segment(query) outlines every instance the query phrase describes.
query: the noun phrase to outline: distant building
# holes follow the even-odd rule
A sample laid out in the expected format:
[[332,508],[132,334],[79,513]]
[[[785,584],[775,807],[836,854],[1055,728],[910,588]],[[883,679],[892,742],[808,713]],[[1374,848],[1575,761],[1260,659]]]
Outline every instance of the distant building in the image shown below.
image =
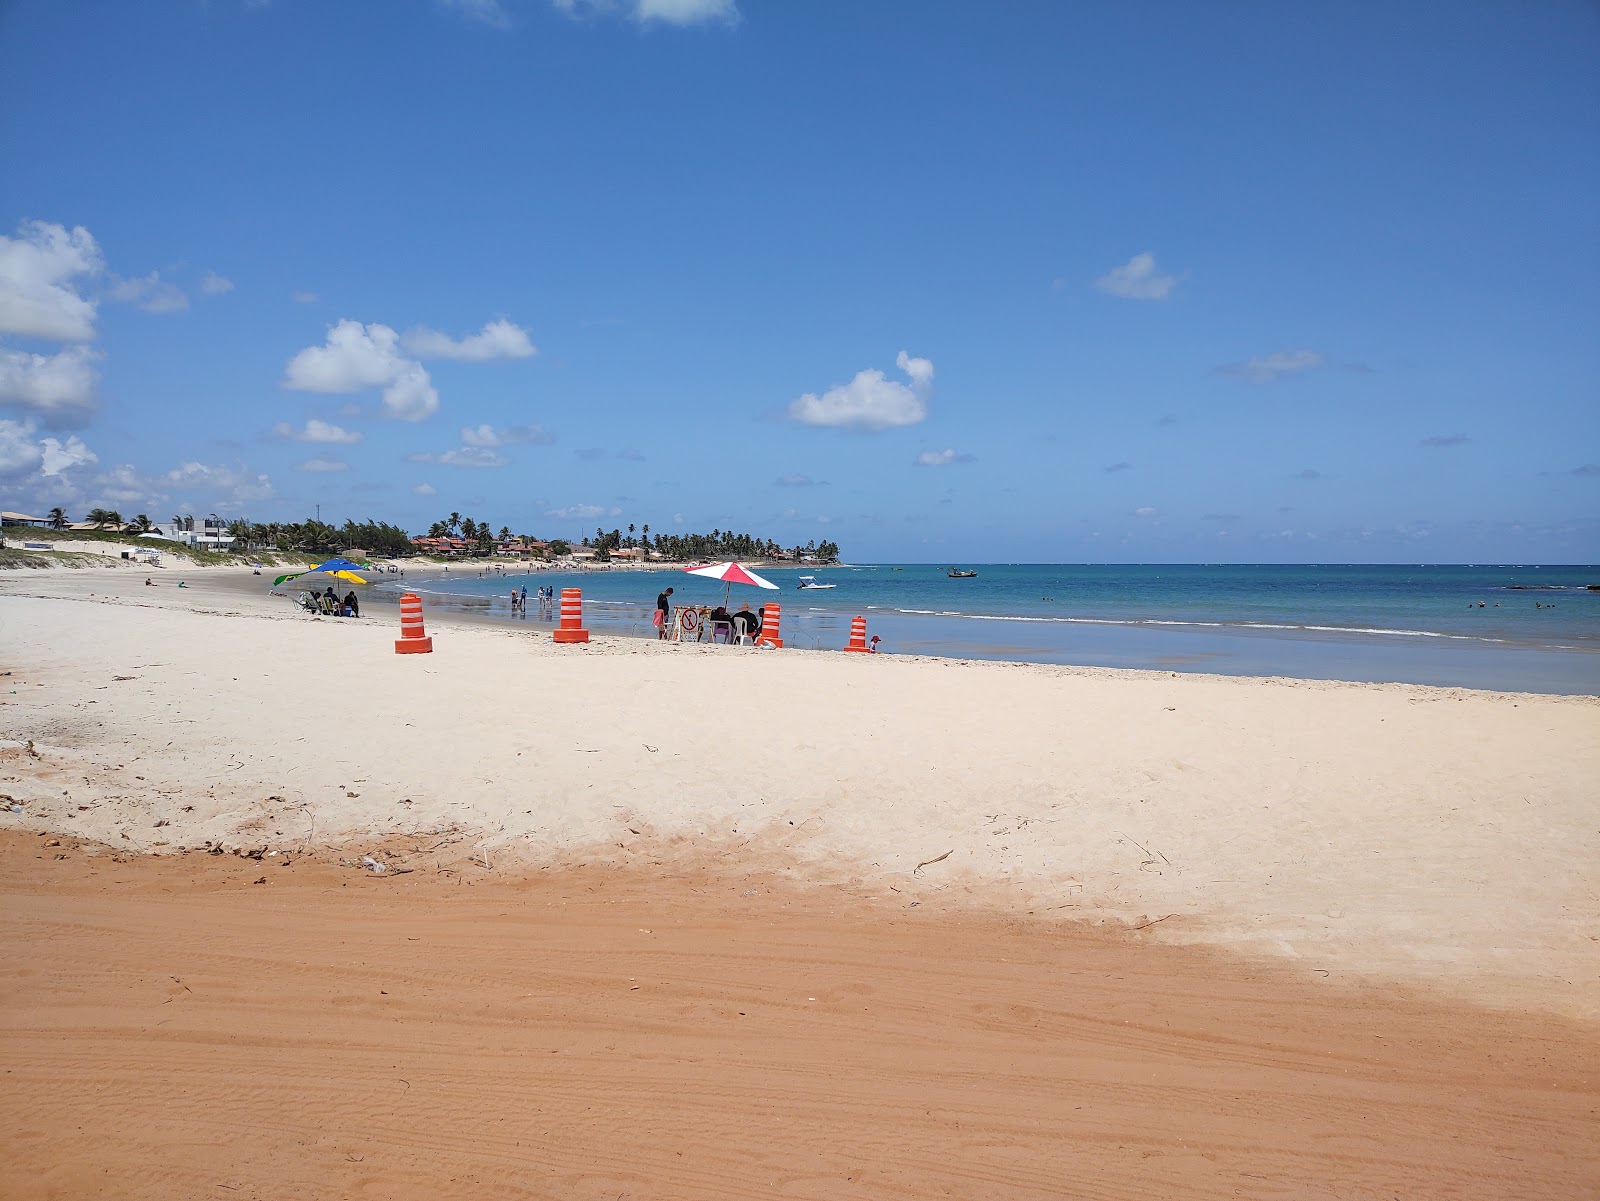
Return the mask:
[[0,527],[26,527],[49,528],[51,524],[48,518],[41,518],[15,512],[0,512]]
[[156,523],[147,536],[173,541],[195,548],[213,550],[231,550],[237,540],[228,532],[226,520],[213,515],[199,520],[191,516],[182,517],[171,523]]

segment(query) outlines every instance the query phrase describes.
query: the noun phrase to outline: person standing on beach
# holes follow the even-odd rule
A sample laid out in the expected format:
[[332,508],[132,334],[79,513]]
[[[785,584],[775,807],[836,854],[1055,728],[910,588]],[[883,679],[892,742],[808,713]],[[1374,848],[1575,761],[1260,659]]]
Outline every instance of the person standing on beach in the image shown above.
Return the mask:
[[656,623],[658,630],[658,640],[666,638],[671,615],[671,607],[670,598],[675,590],[670,586],[658,595],[656,603]]

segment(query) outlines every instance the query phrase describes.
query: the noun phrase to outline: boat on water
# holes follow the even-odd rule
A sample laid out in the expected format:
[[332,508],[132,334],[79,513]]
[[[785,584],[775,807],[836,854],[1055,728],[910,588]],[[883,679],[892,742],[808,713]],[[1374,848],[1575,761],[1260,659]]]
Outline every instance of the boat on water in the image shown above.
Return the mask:
[[825,590],[834,588],[838,585],[831,583],[818,583],[814,576],[801,576],[797,586],[799,590]]
[[956,579],[961,578],[975,578],[978,574],[976,570],[958,570],[952,567],[947,570],[948,578]]

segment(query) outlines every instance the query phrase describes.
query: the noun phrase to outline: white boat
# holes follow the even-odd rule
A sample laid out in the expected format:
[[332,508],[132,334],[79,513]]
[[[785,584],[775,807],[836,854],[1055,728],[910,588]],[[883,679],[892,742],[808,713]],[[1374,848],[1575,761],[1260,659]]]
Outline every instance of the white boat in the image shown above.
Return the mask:
[[832,583],[818,583],[814,576],[800,576],[798,587],[801,590],[823,590],[832,589],[837,586]]

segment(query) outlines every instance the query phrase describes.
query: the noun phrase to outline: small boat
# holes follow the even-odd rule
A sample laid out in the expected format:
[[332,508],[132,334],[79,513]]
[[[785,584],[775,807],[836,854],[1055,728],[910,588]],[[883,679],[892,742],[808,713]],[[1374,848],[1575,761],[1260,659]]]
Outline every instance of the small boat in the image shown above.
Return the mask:
[[974,570],[958,570],[952,567],[948,569],[947,574],[948,578],[956,579],[961,578],[974,578],[979,574]]
[[818,583],[814,576],[799,576],[798,590],[825,590],[834,588],[838,585],[831,583]]

